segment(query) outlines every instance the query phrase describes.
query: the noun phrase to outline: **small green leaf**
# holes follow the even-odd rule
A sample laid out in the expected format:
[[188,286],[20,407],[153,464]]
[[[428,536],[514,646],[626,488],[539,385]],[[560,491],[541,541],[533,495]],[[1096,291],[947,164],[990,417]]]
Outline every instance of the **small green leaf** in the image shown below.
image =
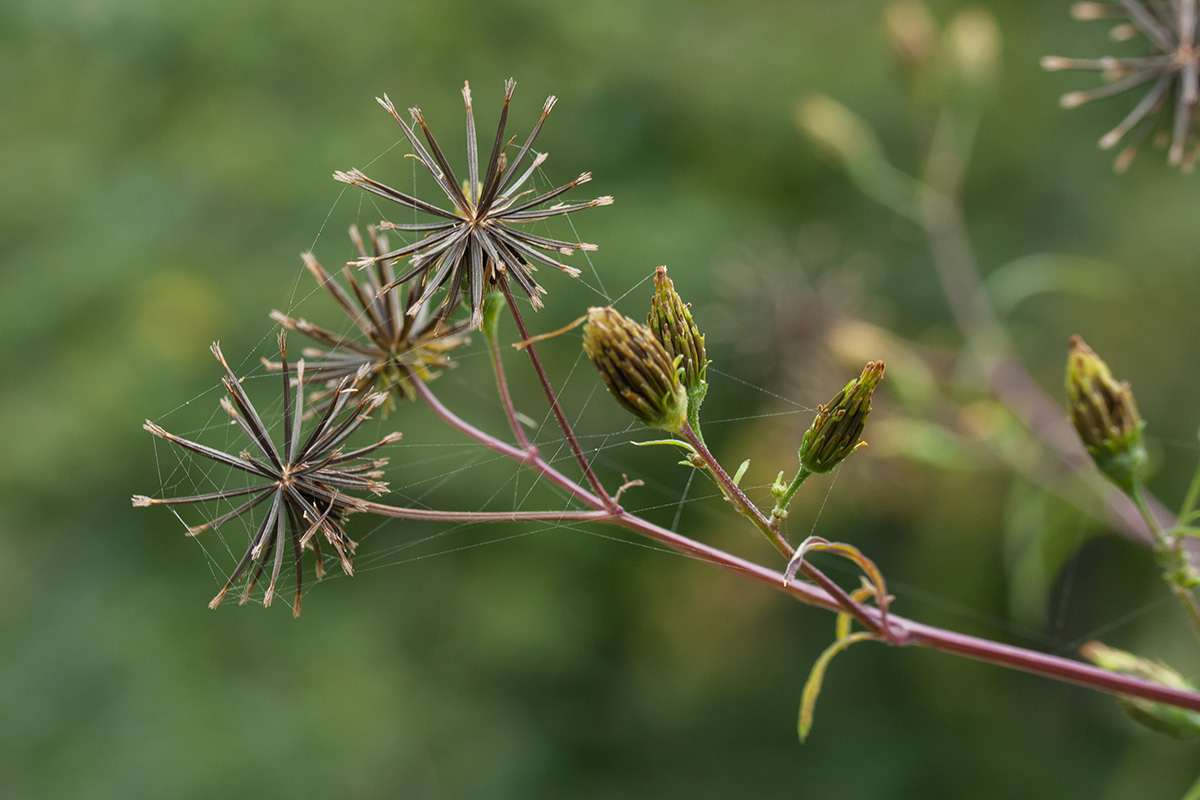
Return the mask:
[[1047,293],[1057,293],[1108,301],[1116,297],[1127,288],[1128,282],[1125,271],[1110,262],[1054,253],[1041,253],[1022,257],[993,270],[986,281],[988,293],[1001,316],[1006,316],[1028,299]]
[[695,448],[689,443],[685,441],[676,439],[662,439],[639,442],[629,442],[634,446],[640,447],[644,446],[665,445],[675,445],[687,451],[692,454],[696,454]]
[[736,486],[740,486],[740,481],[749,467],[750,459],[746,459],[741,464],[733,476],[733,484]]
[[798,723],[798,736],[803,744],[812,727],[816,702],[822,686],[824,675],[829,664],[836,655],[857,642],[872,640],[876,638],[873,634],[863,631],[838,639],[825,649],[814,664],[803,688]]
[[500,316],[506,305],[504,295],[499,292],[491,292],[485,297],[482,314],[481,330],[489,342],[496,341]]

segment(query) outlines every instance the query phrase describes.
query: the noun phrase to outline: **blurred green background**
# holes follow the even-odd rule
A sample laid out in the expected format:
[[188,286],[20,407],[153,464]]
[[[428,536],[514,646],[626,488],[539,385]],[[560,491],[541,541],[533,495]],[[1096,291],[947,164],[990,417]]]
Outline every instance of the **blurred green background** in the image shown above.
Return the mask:
[[[616,204],[572,217],[580,238],[601,244],[579,283],[543,270],[549,305],[531,324],[547,331],[612,298],[630,316],[644,315],[654,266],[664,262],[707,331],[716,373],[707,406],[709,442],[728,466],[753,456],[747,480],[758,496],[792,457],[811,410],[858,370],[823,353],[821,314],[834,307],[947,353],[959,343],[919,231],[864,197],[796,131],[794,106],[813,91],[833,95],[873,125],[899,167],[917,167],[906,89],[881,33],[882,2],[367,2],[7,0],[0,9],[0,338],[11,357],[0,385],[0,789],[5,798],[200,797],[1014,797],[1179,797],[1200,770],[1197,748],[1135,729],[1104,696],[930,652],[859,646],[834,662],[808,745],[796,743],[795,712],[806,671],[832,636],[832,617],[693,562],[596,533],[497,526],[459,529],[351,519],[360,572],[312,587],[295,622],[285,605],[205,608],[244,542],[240,528],[191,540],[165,509],[131,510],[129,495],[187,491],[172,454],[140,429],[146,417],[184,435],[213,424],[219,372],[206,347],[218,338],[238,370],[261,377],[256,358],[270,354],[272,307],[335,322],[297,257],[311,247],[328,267],[349,257],[346,226],[376,222],[376,209],[329,176],[352,166],[404,187],[414,177],[393,123],[372,99],[387,91],[400,108],[420,104],[454,164],[462,164],[461,81],[472,81],[482,141],[489,141],[505,77],[519,80],[509,130],[523,138],[548,93],[561,98],[540,139],[547,185],[591,169],[595,181],[571,198],[615,194]],[[1071,21],[1063,3],[990,2],[1003,38],[1001,75],[986,100],[964,203],[984,274],[1026,254],[1065,253],[1104,262],[1082,292],[1038,294],[1006,318],[1034,377],[1058,398],[1067,334],[1081,333],[1135,389],[1155,448],[1157,493],[1177,504],[1197,455],[1196,185],[1148,152],[1122,177],[1093,142],[1133,104],[1122,100],[1064,113],[1055,100],[1086,77],[1041,74],[1039,55],[1102,55],[1105,31]],[[1093,635],[1194,672],[1195,656],[1147,553],[1033,489],[985,454],[929,467],[880,442],[804,493],[788,532],[852,541],[879,561],[906,616],[1064,654]],[[645,437],[603,395],[572,334],[542,347],[610,487],[626,475],[647,480],[624,499],[650,518],[772,565],[776,557],[666,451],[617,446]],[[407,435],[391,452],[398,498],[452,508],[512,507],[529,485],[412,406],[382,423]],[[478,339],[434,386],[459,412],[501,432]],[[545,407],[524,363],[510,358],[520,408],[540,422]],[[1031,578],[1018,550],[1062,551]],[[873,424],[907,413],[885,394]],[[247,382],[268,409],[275,387]],[[962,6],[932,3],[943,22]]]

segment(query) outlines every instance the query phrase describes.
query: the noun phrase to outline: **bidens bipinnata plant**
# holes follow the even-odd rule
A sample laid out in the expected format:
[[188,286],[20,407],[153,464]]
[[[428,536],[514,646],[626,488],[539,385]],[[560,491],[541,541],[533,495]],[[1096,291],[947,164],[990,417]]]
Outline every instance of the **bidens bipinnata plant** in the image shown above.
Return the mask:
[[[480,161],[469,85],[463,85],[467,135],[466,177],[460,181],[416,107],[408,123],[386,97],[379,101],[399,125],[418,162],[429,172],[450,206],[409,195],[352,170],[333,176],[417,213],[417,222],[378,221],[364,238],[350,229],[359,257],[334,277],[307,253],[303,263],[346,316],[345,334],[277,311],[270,316],[283,328],[313,340],[299,360],[289,358],[284,332],[279,337],[280,358],[265,366],[282,374],[282,437],[275,437],[215,344],[229,397],[222,404],[246,439],[246,450],[233,454],[170,433],[149,420],[145,429],[186,451],[248,475],[248,485],[180,498],[134,497],[134,505],[217,505],[218,512],[186,531],[193,536],[257,510],[260,514],[245,552],[211,606],[240,582],[243,603],[269,570],[263,605],[271,605],[287,559],[295,574],[294,614],[300,611],[304,551],[312,550],[317,578],[331,556],[351,575],[354,544],[345,529],[352,514],[463,523],[522,522],[590,523],[621,526],[666,547],[838,614],[834,642],[814,666],[802,692],[798,733],[807,736],[824,673],[833,655],[858,641],[919,645],[968,656],[1174,708],[1200,710],[1200,695],[1189,688],[1016,648],[914,622],[893,614],[881,568],[856,547],[811,536],[793,546],[785,526],[791,501],[805,480],[833,470],[861,446],[874,394],[884,373],[883,361],[872,361],[817,412],[807,431],[795,431],[796,460],[778,473],[768,497],[756,499],[742,487],[749,460],[730,474],[703,440],[701,407],[709,391],[706,340],[689,304],[682,299],[664,266],[657,268],[645,326],[611,306],[588,310],[582,345],[614,399],[638,420],[669,438],[638,444],[670,445],[684,450],[683,468],[697,470],[713,482],[729,505],[779,553],[781,570],[763,566],[649,522],[619,505],[622,492],[640,484],[635,478],[611,493],[569,422],[536,348],[520,307],[527,301],[536,310],[545,291],[532,277],[539,264],[576,276],[579,271],[549,256],[595,245],[550,238],[524,226],[613,202],[608,196],[580,203],[550,202],[590,179],[589,172],[544,193],[529,188],[547,158],[532,148],[556,98],[548,98],[532,131],[518,148],[504,134],[515,83],[509,80],[487,163]],[[392,432],[364,446],[349,441],[378,408],[407,414],[403,400],[418,400],[451,429],[536,475],[569,498],[569,508],[502,512],[412,508],[366,498],[386,492],[384,450],[401,436]],[[502,352],[501,317],[506,311],[578,471],[575,476],[546,459],[529,439],[512,398]],[[502,437],[456,415],[434,391],[435,377],[454,366],[450,355],[469,346],[484,346],[494,369],[497,401],[510,430]],[[1096,453],[1112,455],[1130,430],[1123,406],[1113,403],[1108,370],[1079,364],[1079,414],[1096,433]],[[862,586],[847,591],[810,562],[812,552],[845,557],[863,573]],[[387,242],[388,231],[409,238],[397,247]],[[978,39],[980,18],[962,27]],[[1178,551],[1165,536],[1164,559]],[[476,328],[484,334],[472,343],[466,335]]]

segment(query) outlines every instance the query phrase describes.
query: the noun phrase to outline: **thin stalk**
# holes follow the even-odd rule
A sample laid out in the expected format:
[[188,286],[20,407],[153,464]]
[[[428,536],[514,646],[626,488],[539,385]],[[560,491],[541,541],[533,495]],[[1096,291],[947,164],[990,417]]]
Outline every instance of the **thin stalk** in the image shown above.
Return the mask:
[[1187,559],[1182,547],[1183,537],[1177,534],[1168,534],[1162,530],[1149,506],[1140,480],[1135,482],[1131,496],[1135,505],[1141,514],[1155,539],[1156,544],[1154,552],[1159,565],[1163,570],[1163,577],[1184,608],[1190,619],[1195,633],[1200,637],[1200,605],[1191,589],[1181,583],[1179,576],[1189,569]]
[[[970,136],[956,135],[956,130],[974,131],[978,115],[956,125],[953,112],[945,111],[937,124],[921,181],[925,189],[920,195],[918,223],[926,236],[935,270],[949,308],[970,352],[978,359],[993,394],[1073,473],[1087,475],[1093,468],[1091,460],[1063,423],[1062,405],[1046,394],[1015,355],[1015,348],[986,293],[962,208],[961,191],[970,157]],[[1109,521],[1119,532],[1134,540],[1152,544],[1152,535],[1140,523],[1143,518],[1116,488],[1104,482],[1098,485]],[[1155,520],[1172,519],[1170,511],[1152,496],[1146,496]],[[1198,541],[1190,553],[1194,558],[1200,551]]]
[[452,412],[436,397],[425,383],[414,376],[410,376],[412,385],[416,393],[431,409],[440,418],[450,426],[492,450],[536,470],[552,483],[593,508],[606,508],[604,501],[599,497],[553,468],[539,455],[536,449],[524,450],[507,443],[475,427]]
[[369,501],[361,501],[355,505],[354,511],[395,518],[470,523],[520,522],[548,522],[561,523],[568,522],[601,521],[612,518],[613,514],[605,509],[581,511],[536,511],[480,512],[449,511],[400,507]]
[[771,513],[771,522],[772,528],[777,530],[782,521],[785,517],[791,500],[799,488],[813,473],[801,466],[792,481],[778,499]]
[[498,394],[507,419],[517,441],[526,452],[536,455],[537,449],[529,440],[517,417],[514,405],[509,391],[497,336],[487,337],[492,358],[493,371],[497,385]]
[[[779,531],[749,499],[723,468],[695,431],[686,424],[681,434],[705,463],[723,493],[739,513],[751,521],[783,556],[790,560],[795,552]],[[801,563],[800,571],[838,601],[841,611],[848,613],[870,630],[885,637],[889,634],[880,623],[871,620],[862,606],[826,575],[806,560]]]
[[1192,523],[1192,515],[1196,508],[1197,501],[1200,500],[1200,465],[1195,472],[1179,513],[1179,525],[1188,526]]
[[740,514],[750,520],[785,558],[790,559],[795,551],[779,532],[772,527],[770,522],[732,479],[708,449],[703,441],[690,425],[685,425],[681,434],[705,463],[723,493]]
[[[888,642],[895,645],[915,645],[954,654],[1109,693],[1142,698],[1200,712],[1200,693],[1181,690],[1103,669],[1085,663],[921,624],[888,612]],[[781,591],[804,603],[834,611],[846,610],[839,601],[819,587],[802,582],[784,583],[782,574],[674,533],[625,512],[608,521],[641,534],[676,551],[709,563],[718,568]],[[875,630],[881,627],[878,609],[867,606],[865,610]]]
[[[530,343],[524,349],[528,355],[558,424],[587,481],[597,495],[602,498],[605,508],[615,512],[619,507],[607,492],[599,480],[583,451],[558,401],[556,393],[551,385],[538,356],[534,345]],[[501,278],[499,284],[522,341],[527,341],[530,337],[513,295],[506,279]]]
[[[888,611],[885,638],[890,644],[920,646],[1018,670],[1112,694],[1126,695],[1200,712],[1200,693],[1175,689],[1138,678],[1104,670],[1089,664],[917,623]],[[783,574],[704,544],[623,511],[613,515],[607,513],[602,499],[579,485],[572,494],[594,509],[592,521],[618,525],[679,553],[782,592],[803,603],[837,612],[847,610],[845,602],[825,588],[804,582],[786,582]],[[460,420],[442,406],[422,382],[415,382],[418,393],[444,411],[438,414],[454,427],[489,448],[527,464],[527,454]],[[570,479],[538,458],[540,472],[557,485],[572,484]],[[883,626],[879,610],[869,606],[860,608],[869,630],[879,631]],[[562,520],[561,511],[554,516]]]

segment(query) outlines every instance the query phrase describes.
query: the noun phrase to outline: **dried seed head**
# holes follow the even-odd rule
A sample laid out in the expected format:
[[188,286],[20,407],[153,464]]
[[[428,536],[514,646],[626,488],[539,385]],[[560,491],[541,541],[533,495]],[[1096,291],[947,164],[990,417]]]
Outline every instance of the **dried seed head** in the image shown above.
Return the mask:
[[707,363],[703,337],[691,316],[690,304],[685,304],[676,292],[664,266],[659,266],[656,271],[655,289],[647,322],[650,329],[666,351],[671,360],[680,359],[679,364],[683,371],[682,381],[687,392],[690,414],[695,417],[707,391],[705,376]]
[[1083,444],[1102,473],[1125,492],[1132,492],[1140,477],[1146,458],[1142,432],[1145,425],[1139,414],[1128,383],[1115,381],[1108,367],[1079,336],[1072,336],[1069,343],[1069,355],[1066,373],[1066,388],[1072,422]]
[[884,373],[885,365],[881,360],[867,364],[858,378],[852,380],[827,404],[819,407],[817,415],[804,437],[798,454],[802,467],[812,473],[825,473],[831,470],[851,453],[866,443],[860,441],[871,406],[871,399],[874,389]]
[[366,508],[351,492],[385,493],[388,486],[378,480],[387,458],[368,458],[377,450],[398,440],[399,433],[391,433],[373,444],[347,451],[344,443],[387,397],[382,392],[366,396],[354,388],[355,377],[344,376],[332,392],[330,403],[306,436],[301,435],[305,369],[302,362],[290,365],[283,333],[279,339],[282,379],[283,433],[276,442],[216,344],[211,349],[225,371],[223,383],[230,395],[220,403],[249,441],[251,447],[235,455],[177,436],[148,420],[143,426],[148,432],[192,453],[249,475],[250,485],[183,497],[157,498],[135,495],[131,500],[135,507],[221,503],[235,506],[200,525],[190,526],[186,533],[191,537],[259,509],[259,522],[243,556],[209,606],[215,609],[234,585],[243,580],[239,603],[245,603],[261,577],[270,575],[262,600],[265,607],[274,600],[289,543],[295,574],[294,614],[299,615],[302,591],[303,551],[311,548],[315,552],[317,578],[324,574],[322,546],[329,547],[348,576],[354,570],[349,556],[357,544],[347,536],[343,526],[348,515]]
[[408,109],[414,125],[407,123],[387,96],[377,100],[399,125],[420,164],[428,170],[449,202],[448,209],[375,181],[358,170],[334,172],[334,178],[430,217],[428,221],[408,223],[382,223],[381,229],[408,231],[420,237],[415,242],[350,262],[351,266],[389,265],[408,259],[407,267],[380,288],[381,294],[410,281],[421,289],[413,294],[407,313],[415,315],[428,306],[439,290],[446,290],[436,314],[438,324],[445,323],[464,301],[470,308],[469,328],[482,326],[484,297],[490,288],[511,279],[528,297],[536,309],[545,291],[532,277],[539,265],[554,267],[575,278],[580,271],[546,254],[596,249],[594,244],[553,239],[525,230],[526,225],[612,202],[611,195],[580,203],[545,205],[591,179],[590,173],[583,173],[575,180],[541,194],[525,187],[547,156],[531,149],[557,98],[549,96],[533,129],[512,158],[507,157],[505,129],[515,83],[511,79],[505,83],[504,103],[490,154],[481,162],[470,89],[465,83],[462,91],[467,123],[467,177],[460,182],[417,107]]
[[688,396],[681,380],[683,370],[679,365],[679,359],[671,356],[650,329],[623,315],[611,307],[590,308],[584,328],[583,348],[588,357],[593,361],[614,398],[648,427],[678,432],[686,425]]

